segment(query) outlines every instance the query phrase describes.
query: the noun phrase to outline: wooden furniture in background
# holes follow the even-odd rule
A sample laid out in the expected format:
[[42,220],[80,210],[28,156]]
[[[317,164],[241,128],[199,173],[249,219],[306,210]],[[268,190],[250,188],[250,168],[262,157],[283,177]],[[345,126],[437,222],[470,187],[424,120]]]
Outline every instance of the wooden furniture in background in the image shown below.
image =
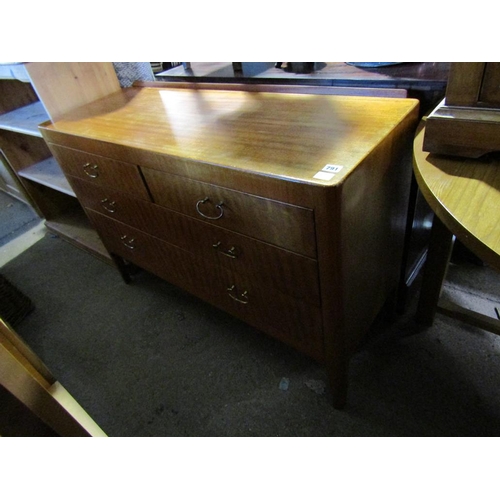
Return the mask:
[[6,193],[25,203],[29,205],[30,203],[20,182],[17,177],[13,172],[9,165],[8,160],[0,149],[0,189]]
[[178,89],[154,86],[128,88],[80,108],[42,126],[42,133],[106,246],[128,280],[125,263],[132,262],[326,364],[335,406],[342,407],[345,403],[349,359],[398,282],[407,211],[407,199],[411,174],[404,157],[411,153],[411,142],[418,118],[418,102],[410,99],[290,94],[234,90]]
[[0,152],[4,160],[2,164],[12,182],[7,184],[6,190],[17,197],[28,202],[44,220],[48,229],[80,247],[110,262],[110,257],[86,216],[69,184],[42,137],[37,125],[50,119],[56,119],[65,112],[119,90],[120,88],[112,63],[27,63],[23,64],[0,65]]
[[415,138],[414,145],[414,170],[419,187],[435,214],[431,235],[431,239],[418,308],[417,318],[421,324],[431,325],[437,311],[459,318],[481,328],[500,334],[500,322],[496,319],[467,310],[455,304],[440,302],[441,287],[446,273],[454,235],[470,250],[481,259],[500,271],[500,161],[496,158],[483,158],[477,159],[450,157],[426,153],[423,149],[423,143],[426,125],[422,123]]
[[235,72],[232,62],[192,62],[188,69],[181,65],[156,74],[157,80],[173,82],[208,83],[232,83],[274,85],[290,85],[356,87],[384,89],[404,89],[408,91],[410,97],[420,99],[422,113],[426,113],[436,105],[436,97],[444,95],[450,66],[450,62],[409,62],[391,66],[372,68],[361,68],[342,62],[325,62],[315,63],[315,71],[308,74],[295,73],[275,68],[275,62],[252,62],[242,63],[242,72]]
[[255,83],[226,83],[198,82],[194,83],[179,81],[159,82],[143,82],[138,81],[133,84],[137,87],[144,86],[157,88],[214,90],[235,90],[249,92],[269,92],[287,94],[333,95],[346,96],[362,96],[402,98],[408,97],[408,90],[400,88],[350,87],[335,86],[335,87],[316,85],[286,85]]
[[451,65],[447,89],[445,98],[427,118],[423,149],[427,152],[456,155],[476,158],[488,152],[500,150],[500,63],[470,63],[456,62]]
[[107,436],[102,430],[54,377],[43,363],[7,323],[0,319],[0,399],[1,405],[0,436],[59,436],[72,437]]

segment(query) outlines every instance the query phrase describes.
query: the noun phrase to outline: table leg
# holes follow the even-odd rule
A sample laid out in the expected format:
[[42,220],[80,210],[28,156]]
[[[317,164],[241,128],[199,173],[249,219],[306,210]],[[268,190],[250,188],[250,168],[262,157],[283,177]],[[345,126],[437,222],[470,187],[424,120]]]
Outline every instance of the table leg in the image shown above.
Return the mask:
[[126,264],[125,263],[124,259],[117,255],[112,253],[110,253],[111,256],[122,278],[126,284],[130,284],[131,280],[130,272],[129,271]]
[[417,310],[416,319],[418,323],[427,326],[432,326],[447,269],[453,245],[454,236],[446,227],[436,215],[434,215],[433,223],[430,238],[426,263],[424,269],[423,280]]

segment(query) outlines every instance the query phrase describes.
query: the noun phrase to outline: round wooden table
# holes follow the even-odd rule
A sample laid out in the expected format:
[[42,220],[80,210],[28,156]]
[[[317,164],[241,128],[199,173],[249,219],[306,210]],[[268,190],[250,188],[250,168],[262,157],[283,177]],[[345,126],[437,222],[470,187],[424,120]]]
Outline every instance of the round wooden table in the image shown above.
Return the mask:
[[422,121],[417,131],[414,142],[414,171],[419,189],[435,214],[433,224],[417,313],[417,320],[421,323],[431,325],[437,310],[447,313],[480,327],[500,334],[500,321],[464,309],[455,305],[440,306],[439,299],[452,247],[454,234],[469,250],[495,269],[500,270],[500,154],[491,155],[476,159],[447,156],[428,153],[422,150],[426,121]]

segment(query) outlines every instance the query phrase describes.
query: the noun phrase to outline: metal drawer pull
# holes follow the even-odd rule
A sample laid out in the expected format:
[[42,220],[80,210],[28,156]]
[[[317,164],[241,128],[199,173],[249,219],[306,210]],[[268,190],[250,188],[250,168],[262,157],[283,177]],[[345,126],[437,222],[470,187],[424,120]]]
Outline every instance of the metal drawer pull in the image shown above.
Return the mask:
[[233,245],[229,250],[225,251],[220,248],[221,243],[220,241],[215,244],[212,245],[214,249],[218,250],[220,253],[230,258],[236,259],[238,256],[236,249]]
[[85,173],[88,177],[95,178],[97,178],[99,174],[98,169],[99,168],[97,164],[91,165],[91,163],[87,163],[83,165],[83,169]]
[[198,201],[196,205],[196,209],[199,214],[203,217],[207,219],[214,220],[220,219],[224,214],[223,207],[222,209],[223,201],[221,201],[216,205],[214,206],[220,211],[219,215],[215,216],[216,217],[206,215],[200,210],[200,206],[210,200],[207,196],[206,198],[203,199]]
[[134,248],[135,250],[135,243],[134,245],[135,239],[133,238],[127,240],[128,236],[127,235],[123,235],[121,238],[122,243],[128,248],[133,250]]
[[232,294],[231,292],[235,291],[235,285],[233,285],[229,287],[228,286],[227,290],[230,297],[234,300],[241,303],[246,304],[248,303],[248,293],[246,290],[238,297]]
[[104,209],[109,212],[112,213],[116,212],[116,202],[114,201],[110,201],[110,200],[106,198],[102,200],[101,199],[101,204]]

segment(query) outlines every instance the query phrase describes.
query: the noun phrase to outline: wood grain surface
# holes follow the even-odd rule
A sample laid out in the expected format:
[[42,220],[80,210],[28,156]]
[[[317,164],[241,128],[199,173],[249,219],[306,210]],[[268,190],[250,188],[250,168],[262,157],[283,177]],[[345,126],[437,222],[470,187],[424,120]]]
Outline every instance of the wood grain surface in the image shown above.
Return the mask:
[[415,137],[414,150],[414,170],[420,189],[432,209],[450,231],[454,234],[473,252],[496,268],[500,270],[500,156],[492,155],[478,159],[451,157],[426,153],[422,149],[425,130],[423,123]]
[[[331,185],[339,182],[384,139],[406,114],[410,114],[418,104],[417,100],[365,97],[256,93],[232,91],[202,91],[179,89],[128,88],[61,117],[56,123],[45,126],[47,140],[51,140],[50,131],[113,143],[163,154],[220,165],[271,176],[278,176],[319,185]],[[343,170],[328,181],[313,177],[328,164],[340,165]],[[340,146],[349,142],[349,148]]]

